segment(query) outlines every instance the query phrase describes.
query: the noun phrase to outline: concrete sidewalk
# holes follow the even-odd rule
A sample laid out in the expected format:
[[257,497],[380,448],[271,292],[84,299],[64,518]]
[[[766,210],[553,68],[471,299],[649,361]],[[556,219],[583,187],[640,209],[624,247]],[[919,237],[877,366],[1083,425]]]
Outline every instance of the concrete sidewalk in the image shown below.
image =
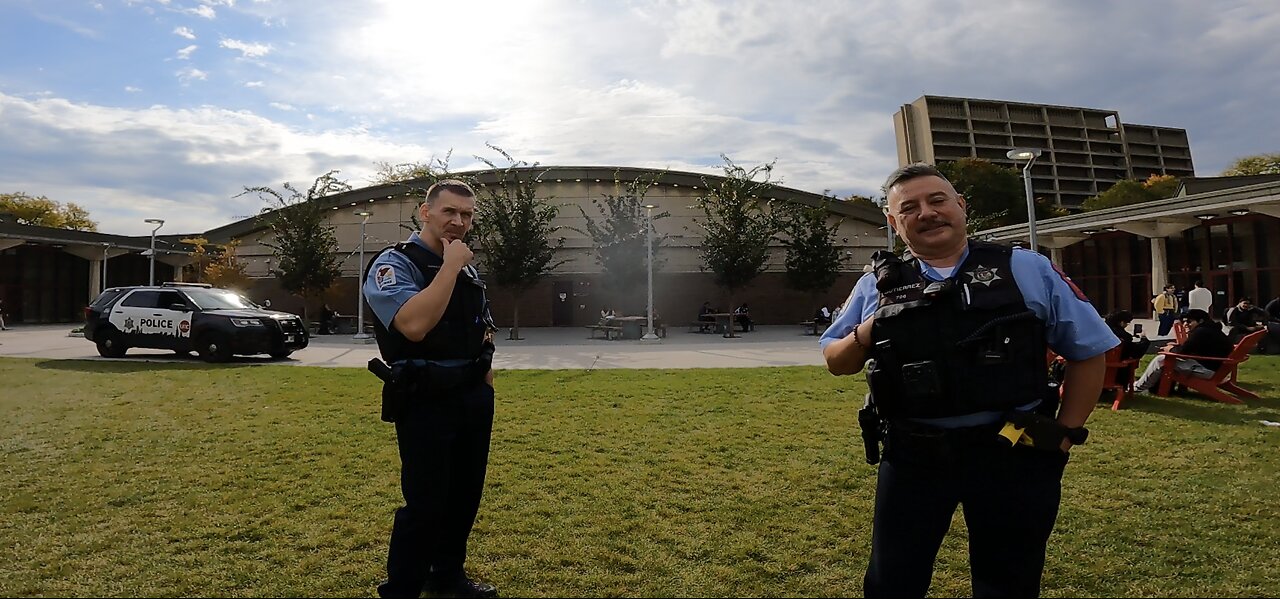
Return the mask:
[[[687,333],[682,329],[671,329],[666,339],[651,343],[637,340],[618,340],[588,339],[588,331],[581,327],[521,328],[522,341],[507,340],[509,331],[505,329],[498,334],[495,369],[544,369],[691,368],[823,365],[816,336],[804,335],[801,325],[762,326],[737,338],[724,338],[718,334]],[[16,326],[0,333],[0,356],[39,358],[108,360],[98,355],[94,344],[83,338],[67,336],[76,324]],[[234,358],[236,364],[278,364],[331,367],[365,367],[368,360],[378,356],[376,345],[356,343],[349,335],[313,336],[310,346],[283,360],[275,360],[262,356]],[[164,350],[131,349],[122,361],[201,362],[193,356],[183,357]]]
[[[804,335],[801,325],[766,325],[732,339],[716,334],[687,333],[684,329],[671,328],[666,339],[653,343],[636,340],[618,340],[588,339],[588,331],[583,327],[522,328],[520,341],[507,340],[509,332],[506,328],[498,334],[495,367],[501,369],[727,368],[769,366],[824,365],[816,336]],[[94,344],[83,338],[67,336],[76,324],[55,325],[19,325],[0,333],[0,356],[63,359],[108,360],[98,355]],[[330,367],[365,367],[369,359],[378,356],[376,345],[357,343],[348,335],[313,336],[310,346],[283,360],[274,360],[264,356],[235,357],[234,364],[277,364]],[[164,350],[131,349],[122,361],[201,362],[193,356],[183,357]],[[1157,337],[1158,322],[1138,318],[1154,348],[1159,348],[1169,337]]]

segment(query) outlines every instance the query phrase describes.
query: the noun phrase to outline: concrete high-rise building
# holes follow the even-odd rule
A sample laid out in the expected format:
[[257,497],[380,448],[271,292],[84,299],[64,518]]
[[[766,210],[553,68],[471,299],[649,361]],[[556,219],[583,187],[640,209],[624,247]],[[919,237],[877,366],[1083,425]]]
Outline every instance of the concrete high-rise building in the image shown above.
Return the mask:
[[1034,195],[1073,209],[1122,179],[1144,179],[1154,173],[1184,177],[1195,176],[1187,133],[1183,129],[1123,123],[1117,111],[1110,110],[926,95],[903,107],[893,116],[900,165],[917,161],[938,164],[965,158],[983,158],[1000,165],[1021,167],[1005,155],[1012,148],[1038,148],[1044,151],[1032,169]]

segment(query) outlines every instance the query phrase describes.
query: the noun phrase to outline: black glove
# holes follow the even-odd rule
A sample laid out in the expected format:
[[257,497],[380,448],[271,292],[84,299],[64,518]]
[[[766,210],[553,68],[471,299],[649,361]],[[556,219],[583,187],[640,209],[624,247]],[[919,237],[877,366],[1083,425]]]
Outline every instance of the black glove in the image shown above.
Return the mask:
[[883,293],[901,286],[904,281],[911,280],[912,274],[910,266],[903,262],[899,256],[889,250],[879,250],[871,256],[871,263],[877,279],[877,290]]

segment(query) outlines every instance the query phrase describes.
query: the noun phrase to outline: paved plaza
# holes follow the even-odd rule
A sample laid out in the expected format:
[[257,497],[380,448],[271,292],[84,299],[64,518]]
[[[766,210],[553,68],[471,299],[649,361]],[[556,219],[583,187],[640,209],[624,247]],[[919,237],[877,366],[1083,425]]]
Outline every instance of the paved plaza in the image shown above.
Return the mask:
[[[646,341],[589,339],[586,327],[521,328],[521,341],[507,340],[508,330],[499,332],[494,366],[499,369],[575,369],[736,367],[822,365],[822,360],[816,337],[804,334],[803,327],[795,326],[762,326],[737,338],[725,338],[718,334],[689,333],[672,327],[666,339],[651,343]],[[18,326],[0,333],[0,356],[43,358],[108,360],[98,355],[93,343],[81,337],[68,337],[75,324]],[[283,360],[274,360],[264,356],[236,357],[234,363],[281,364],[330,367],[364,367],[369,359],[378,356],[376,345],[358,343],[348,334],[315,336],[308,347]],[[122,361],[199,362],[195,356],[179,357],[169,350],[131,349]]]
[[[495,368],[503,369],[721,368],[811,365],[823,365],[817,337],[805,334],[801,325],[761,326],[736,338],[725,338],[718,334],[691,333],[672,327],[666,339],[653,343],[637,340],[617,340],[589,339],[586,327],[527,328],[521,329],[522,341],[506,340],[507,329],[499,332]],[[38,358],[108,360],[98,355],[94,344],[83,338],[67,336],[76,324],[19,326],[0,332],[0,356]],[[236,357],[234,362],[240,364],[277,364],[330,367],[364,367],[369,359],[378,356],[375,344],[358,343],[349,335],[313,336],[310,346],[283,360],[274,360],[264,356]],[[131,348],[124,361],[200,362],[195,356],[181,357],[169,351]],[[1137,320],[1154,340],[1158,324],[1149,320]]]

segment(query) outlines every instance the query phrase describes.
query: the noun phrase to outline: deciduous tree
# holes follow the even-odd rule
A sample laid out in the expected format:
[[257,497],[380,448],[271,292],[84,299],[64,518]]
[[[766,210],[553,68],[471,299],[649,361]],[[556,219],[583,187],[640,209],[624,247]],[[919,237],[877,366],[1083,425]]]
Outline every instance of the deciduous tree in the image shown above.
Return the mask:
[[90,219],[88,211],[79,205],[69,202],[65,205],[44,196],[32,196],[24,192],[0,193],[0,214],[7,213],[12,215],[18,224],[87,231],[97,231],[97,223]]
[[[776,182],[770,178],[775,163],[760,164],[749,169],[736,165],[728,156],[722,155],[724,177],[713,181],[703,178],[704,192],[695,199],[696,206],[704,215],[694,219],[696,226],[702,229],[702,255],[705,267],[712,272],[716,283],[728,292],[729,310],[734,309],[736,293],[764,271],[769,255],[769,247],[778,229],[777,219],[772,213],[769,199]],[[728,332],[733,337],[733,327],[731,321]]]
[[336,169],[317,178],[304,194],[288,183],[283,184],[285,194],[268,187],[247,187],[240,195],[254,193],[267,204],[259,217],[272,233],[271,239],[262,243],[271,248],[277,265],[273,272],[284,290],[304,299],[304,319],[312,299],[321,296],[340,276],[337,241],[332,226],[328,223],[329,213],[322,201],[325,197],[350,190],[352,186],[335,177]]
[[476,157],[498,173],[499,181],[480,188],[472,237],[480,246],[486,276],[493,282],[512,290],[515,302],[509,339],[519,340],[519,308],[525,292],[567,260],[556,260],[556,254],[565,242],[564,238],[553,239],[561,227],[553,223],[559,213],[559,206],[552,203],[548,197],[538,197],[537,182],[543,172],[536,169],[538,165],[516,160],[498,146],[488,145],[506,160],[507,166],[500,168],[487,158]]

